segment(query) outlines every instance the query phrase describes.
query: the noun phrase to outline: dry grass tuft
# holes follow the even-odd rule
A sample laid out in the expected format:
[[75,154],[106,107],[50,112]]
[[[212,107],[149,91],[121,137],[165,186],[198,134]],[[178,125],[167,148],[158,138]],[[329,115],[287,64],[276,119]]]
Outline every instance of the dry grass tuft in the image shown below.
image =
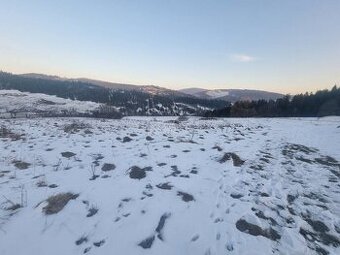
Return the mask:
[[68,124],[63,127],[64,132],[71,134],[73,134],[77,133],[82,130],[86,130],[83,132],[89,133],[91,128],[91,126],[87,124],[81,122],[77,122],[75,121],[74,123]]
[[79,195],[80,194],[74,194],[70,192],[66,192],[68,193],[62,193],[52,196],[49,197],[46,201],[48,204],[43,208],[43,212],[47,215],[55,214],[61,211],[66,205],[70,200],[72,200],[76,199]]
[[229,160],[232,159],[233,163],[234,166],[239,167],[243,165],[245,161],[240,158],[237,154],[233,153],[228,152],[230,153],[225,153],[221,159],[220,158],[219,163],[224,163]]
[[22,139],[23,139],[23,135],[19,135],[19,134],[13,132],[4,126],[1,126],[0,129],[0,138],[11,139],[12,141],[16,141]]

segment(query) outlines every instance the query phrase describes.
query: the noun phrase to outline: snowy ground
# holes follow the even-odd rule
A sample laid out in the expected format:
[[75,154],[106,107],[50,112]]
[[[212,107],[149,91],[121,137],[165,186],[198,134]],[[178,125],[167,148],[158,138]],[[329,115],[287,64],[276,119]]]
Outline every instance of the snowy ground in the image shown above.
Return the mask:
[[99,108],[101,104],[93,102],[87,101],[81,101],[66,99],[55,96],[38,93],[21,92],[17,90],[0,90],[0,118],[7,118],[11,116],[10,112],[18,114],[16,115],[20,117],[20,115],[24,116],[26,115],[33,116],[37,113],[45,113],[47,112],[59,114],[65,111],[74,111],[78,113],[90,113],[95,110]]
[[173,122],[174,118],[139,118],[132,117],[119,120],[69,119],[24,119],[0,120],[0,255],[48,254],[52,255],[85,254],[203,254],[340,254],[340,118],[304,119],[235,119],[201,120],[195,117],[179,123]]

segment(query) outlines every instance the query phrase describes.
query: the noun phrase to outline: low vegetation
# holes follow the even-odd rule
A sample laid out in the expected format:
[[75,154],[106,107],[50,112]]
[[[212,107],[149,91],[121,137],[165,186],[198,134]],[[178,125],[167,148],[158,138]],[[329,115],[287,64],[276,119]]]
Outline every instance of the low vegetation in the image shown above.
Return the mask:
[[61,211],[67,204],[70,200],[72,200],[76,199],[79,195],[80,194],[76,194],[69,192],[65,193],[61,193],[53,196],[51,196],[47,199],[46,200],[47,204],[44,208],[43,206],[43,212],[47,215],[55,214]]

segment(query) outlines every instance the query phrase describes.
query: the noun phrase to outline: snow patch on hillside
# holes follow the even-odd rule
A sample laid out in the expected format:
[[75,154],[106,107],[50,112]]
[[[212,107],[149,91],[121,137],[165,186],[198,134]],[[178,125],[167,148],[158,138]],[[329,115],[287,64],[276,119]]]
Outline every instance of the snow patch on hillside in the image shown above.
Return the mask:
[[214,99],[222,97],[227,96],[229,95],[229,91],[223,90],[209,90],[211,91],[206,91],[206,94],[212,98]]
[[38,93],[21,92],[17,90],[0,90],[0,117],[5,117],[11,113],[21,113],[30,114],[35,113],[50,112],[61,113],[64,111],[73,111],[81,113],[86,113],[91,112],[97,109],[101,104],[96,103],[94,102],[66,99],[55,96]]

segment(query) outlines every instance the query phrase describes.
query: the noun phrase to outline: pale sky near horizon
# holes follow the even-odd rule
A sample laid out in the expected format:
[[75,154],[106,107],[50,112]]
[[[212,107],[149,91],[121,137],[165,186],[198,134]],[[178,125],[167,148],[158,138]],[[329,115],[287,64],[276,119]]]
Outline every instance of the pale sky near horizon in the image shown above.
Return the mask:
[[327,88],[340,83],[340,0],[219,0],[172,0],[103,0],[99,1],[81,0],[21,0],[0,0],[0,70],[16,73],[41,73],[75,78],[83,77],[108,81],[137,84],[153,84],[173,89],[193,87],[211,88],[243,88],[258,89],[293,94]]

